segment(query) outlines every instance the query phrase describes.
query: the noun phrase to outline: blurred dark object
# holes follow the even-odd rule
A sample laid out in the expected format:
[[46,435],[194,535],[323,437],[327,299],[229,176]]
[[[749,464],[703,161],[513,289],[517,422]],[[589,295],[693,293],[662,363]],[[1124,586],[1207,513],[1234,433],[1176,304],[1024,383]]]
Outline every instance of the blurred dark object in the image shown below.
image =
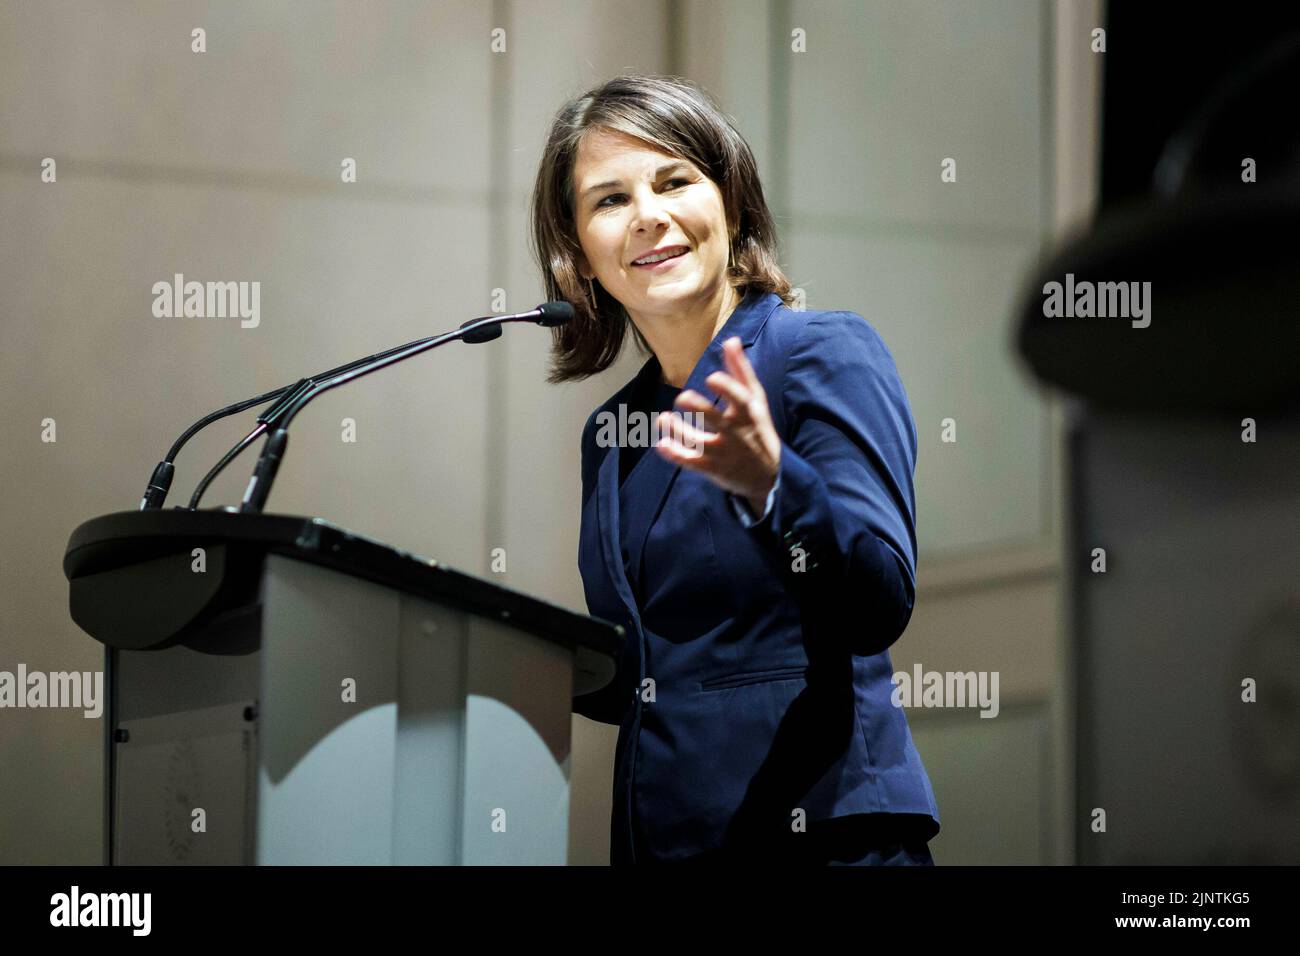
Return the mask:
[[[1246,415],[1300,412],[1300,144],[1300,34],[1284,36],[1216,89],[1168,141],[1152,173],[1154,193],[1104,210],[1092,232],[1067,243],[1037,270],[1020,297],[1018,346],[1037,378],[1100,407],[1171,413]],[[1136,327],[1122,315],[1082,317],[1046,314],[1046,287],[1050,284],[1150,283],[1146,327]],[[1243,161],[1254,160],[1253,176],[1245,175]],[[1112,90],[1107,103],[1123,94]]]

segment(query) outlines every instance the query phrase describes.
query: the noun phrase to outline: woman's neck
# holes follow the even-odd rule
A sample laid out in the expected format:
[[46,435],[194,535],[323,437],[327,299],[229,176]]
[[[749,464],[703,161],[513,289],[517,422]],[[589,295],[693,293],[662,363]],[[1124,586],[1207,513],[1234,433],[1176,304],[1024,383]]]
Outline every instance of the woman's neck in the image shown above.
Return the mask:
[[637,325],[660,363],[660,384],[682,388],[709,344],[725,324],[742,299],[738,291],[729,284],[725,284],[719,305],[709,309],[698,318],[680,318],[670,323],[659,321],[646,321],[644,327]]

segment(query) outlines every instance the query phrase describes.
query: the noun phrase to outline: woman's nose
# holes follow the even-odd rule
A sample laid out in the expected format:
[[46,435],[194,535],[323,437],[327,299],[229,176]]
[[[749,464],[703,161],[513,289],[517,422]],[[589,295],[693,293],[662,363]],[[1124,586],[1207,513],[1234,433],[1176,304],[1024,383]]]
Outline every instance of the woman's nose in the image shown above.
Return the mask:
[[668,222],[663,199],[648,190],[642,190],[632,199],[633,207],[634,227],[654,227]]

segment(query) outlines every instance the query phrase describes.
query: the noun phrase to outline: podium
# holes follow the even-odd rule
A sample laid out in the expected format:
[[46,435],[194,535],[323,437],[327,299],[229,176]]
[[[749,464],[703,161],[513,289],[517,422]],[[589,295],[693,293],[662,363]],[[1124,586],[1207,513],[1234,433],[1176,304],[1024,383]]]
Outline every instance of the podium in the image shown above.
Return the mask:
[[570,611],[340,528],[316,517],[176,509],[114,513],[90,520],[73,531],[64,558],[72,619],[105,647],[104,863],[112,865],[241,864],[565,864],[567,859],[572,698],[608,685],[625,635],[621,627]]

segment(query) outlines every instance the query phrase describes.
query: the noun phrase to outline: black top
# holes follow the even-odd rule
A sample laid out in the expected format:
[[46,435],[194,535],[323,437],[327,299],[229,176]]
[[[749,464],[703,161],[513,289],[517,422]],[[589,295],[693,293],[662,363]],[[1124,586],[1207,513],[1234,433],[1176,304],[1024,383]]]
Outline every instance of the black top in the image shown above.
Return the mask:
[[[672,410],[674,401],[683,389],[658,381],[651,396],[640,395],[635,406],[628,409],[629,419],[634,411],[646,414],[648,418],[646,431],[647,437],[653,427],[653,423],[659,412]],[[648,439],[646,443],[637,447],[619,447],[619,486],[623,485],[627,476],[650,447]]]

